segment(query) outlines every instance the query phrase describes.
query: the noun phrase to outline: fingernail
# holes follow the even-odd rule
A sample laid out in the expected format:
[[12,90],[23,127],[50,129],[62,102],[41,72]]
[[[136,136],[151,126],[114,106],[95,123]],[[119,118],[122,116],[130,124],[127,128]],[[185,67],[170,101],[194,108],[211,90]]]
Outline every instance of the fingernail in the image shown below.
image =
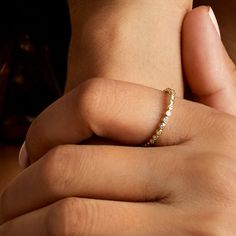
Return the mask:
[[19,155],[19,164],[20,168],[24,169],[28,167],[30,164],[30,163],[27,153],[25,142],[24,142],[20,150]]
[[213,24],[214,24],[216,30],[220,38],[221,38],[220,28],[219,27],[216,17],[212,8],[210,6],[209,8],[209,15]]

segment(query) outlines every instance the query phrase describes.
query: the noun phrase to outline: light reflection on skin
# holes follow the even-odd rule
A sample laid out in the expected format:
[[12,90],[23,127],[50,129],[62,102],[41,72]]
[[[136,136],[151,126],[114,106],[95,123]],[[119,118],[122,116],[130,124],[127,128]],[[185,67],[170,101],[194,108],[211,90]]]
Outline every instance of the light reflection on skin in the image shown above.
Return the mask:
[[[236,0],[229,0],[225,1],[219,0],[196,0],[195,3],[197,5],[211,5],[215,12],[218,19],[221,30],[222,38],[227,49],[233,60],[236,62],[236,26],[235,28],[236,16],[235,14],[236,10]],[[19,172],[17,154],[18,156],[19,147],[15,146],[0,146],[0,192],[8,182]]]

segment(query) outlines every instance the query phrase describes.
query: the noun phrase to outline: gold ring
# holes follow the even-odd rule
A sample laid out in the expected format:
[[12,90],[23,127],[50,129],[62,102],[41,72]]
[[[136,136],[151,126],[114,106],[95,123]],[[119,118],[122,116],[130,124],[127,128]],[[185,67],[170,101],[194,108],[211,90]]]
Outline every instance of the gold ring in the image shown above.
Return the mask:
[[163,91],[164,92],[168,94],[168,105],[165,112],[163,117],[160,123],[160,124],[155,132],[149,140],[149,141],[144,144],[143,146],[146,147],[150,147],[155,146],[158,141],[160,138],[163,132],[163,131],[167,124],[169,119],[172,114],[174,107],[175,100],[176,96],[176,93],[174,89],[173,89],[168,88]]

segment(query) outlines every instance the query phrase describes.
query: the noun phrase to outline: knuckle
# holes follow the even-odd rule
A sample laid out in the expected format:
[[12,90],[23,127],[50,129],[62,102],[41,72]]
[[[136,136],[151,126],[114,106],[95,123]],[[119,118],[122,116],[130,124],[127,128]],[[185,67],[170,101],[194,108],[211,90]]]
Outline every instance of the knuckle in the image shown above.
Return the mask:
[[102,132],[100,123],[101,123],[103,117],[107,115],[112,107],[114,102],[113,96],[114,88],[114,81],[107,79],[99,78],[97,79],[91,79],[86,81],[82,83],[78,90],[76,94],[76,100],[75,98],[76,104],[75,111],[79,112],[78,117],[82,117],[83,120],[86,121],[94,133],[95,132],[100,137]]
[[46,225],[47,235],[51,236],[55,236],[59,235],[68,236],[77,235],[76,233],[75,235],[77,228],[78,224],[80,213],[78,210],[78,216],[76,213],[76,209],[78,208],[76,199],[72,198],[67,198],[69,199],[62,200],[51,207],[47,214],[46,219]]
[[[40,172],[42,180],[43,185],[47,191],[57,196],[64,196],[68,189],[73,189],[77,186],[81,186],[86,180],[87,175],[92,172],[96,168],[91,160],[94,156],[94,149],[90,147],[82,147],[74,149],[72,145],[65,145],[63,146],[59,146],[51,150],[43,159]],[[76,178],[76,184],[75,181],[75,176]]]
[[62,200],[54,205],[48,212],[46,219],[46,224],[47,232],[49,236],[56,236],[61,235],[65,236],[93,235],[92,231],[94,222],[90,216],[92,216],[97,213],[93,211],[95,209],[90,209],[90,205],[81,199],[75,198],[68,198],[63,200]]
[[93,118],[95,113],[97,113],[104,106],[104,102],[106,101],[105,97],[107,97],[107,93],[109,92],[109,88],[110,81],[100,78],[98,79],[91,79],[86,81],[82,83],[77,93],[77,97],[76,102],[77,100],[77,106],[80,108],[77,110],[81,110],[86,117],[87,118]]
[[69,179],[70,176],[68,172],[70,163],[70,147],[68,146],[58,146],[50,151],[44,158],[42,162],[41,169],[40,171],[43,184],[48,191],[59,194],[63,192],[67,187],[70,177]]

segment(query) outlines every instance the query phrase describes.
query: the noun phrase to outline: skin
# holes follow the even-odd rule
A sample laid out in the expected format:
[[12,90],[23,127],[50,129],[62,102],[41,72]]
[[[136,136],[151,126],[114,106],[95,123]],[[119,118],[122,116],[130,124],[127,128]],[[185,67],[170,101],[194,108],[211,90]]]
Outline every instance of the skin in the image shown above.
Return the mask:
[[[124,1],[107,1],[93,1],[93,5],[89,4],[89,1],[72,1],[68,1],[70,7],[72,28],[73,31],[69,55],[68,68],[68,74],[66,92],[77,86],[79,82],[95,76],[128,81],[146,85],[155,88],[164,89],[170,86],[176,89],[179,96],[183,96],[183,89],[182,72],[180,52],[180,34],[182,22],[185,14],[191,7],[192,1],[188,0],[174,1],[165,1],[165,3],[158,1],[132,1],[135,3],[127,5]],[[9,147],[9,151],[0,147],[1,155],[0,163],[5,165],[4,174],[1,174],[2,183],[0,183],[0,189],[3,189],[10,179],[14,177],[19,170],[16,155],[12,155],[11,149],[15,148],[15,154],[20,147]],[[171,39],[171,43],[167,42],[166,38]],[[92,53],[87,58],[88,51]],[[139,31],[143,31],[142,38]],[[146,44],[146,41],[154,43]],[[169,79],[163,80],[164,76]],[[6,162],[9,162],[6,169]],[[104,18],[110,20],[103,21]],[[141,28],[137,28],[137,20],[139,27]],[[113,21],[113,25],[108,23]],[[147,54],[147,58],[142,56]],[[142,20],[139,19],[141,14]],[[128,21],[129,27],[126,26]]]
[[[65,204],[65,206],[68,205],[70,204]],[[71,200],[73,200],[72,198]],[[226,105],[226,107],[227,107],[227,106]],[[70,199],[69,198],[69,200],[70,200]],[[69,201],[68,200],[68,202],[69,202]],[[63,207],[62,206],[62,208],[63,208]]]
[[[194,1],[195,5],[200,5],[204,4],[207,5],[211,5],[215,11],[220,25],[222,38],[225,45],[232,59],[236,62],[236,57],[234,52],[236,51],[236,46],[235,42],[236,34],[234,25],[236,2],[231,0],[224,2],[220,0],[198,0]],[[19,170],[17,159],[17,155],[19,151],[20,147],[4,146],[0,146],[0,151],[1,155],[0,160],[0,166],[4,167],[0,173],[1,178],[0,187],[0,191],[3,190],[6,185],[11,179],[15,177]],[[71,44],[71,48],[69,56],[70,60],[68,77],[67,92],[77,84],[76,80],[78,77],[73,75],[74,72],[77,73],[76,71],[78,67],[76,53],[72,53],[77,46],[76,39],[74,36],[74,40],[73,47]],[[73,15],[74,22],[72,22],[75,27],[78,21],[76,18],[76,7],[73,8],[73,3],[74,2],[70,1],[71,15]],[[156,87],[160,89],[167,87],[171,87],[168,85],[164,85],[163,83],[163,87]],[[155,77],[155,82],[158,78],[158,82],[161,78],[162,81],[162,77]],[[173,35],[172,40],[179,36]],[[145,81],[148,79],[145,77],[141,78]],[[155,14],[159,14],[159,10],[157,10]],[[176,60],[178,61],[179,56],[178,54]],[[162,54],[166,53],[166,49]],[[176,74],[179,74],[178,70]],[[76,28],[74,27],[73,32]],[[172,7],[170,5],[170,10]],[[158,61],[156,64],[160,63]]]
[[[181,28],[184,16],[192,7],[192,0],[168,1],[148,1],[144,0],[130,1],[117,0],[113,1],[79,1],[69,0],[68,2],[70,7],[72,27],[72,37],[68,65],[68,81],[66,91],[68,91],[75,87],[80,82],[93,77],[99,77],[132,82],[160,89],[164,89],[169,86],[175,88],[179,96],[183,96],[183,88],[180,41]],[[168,79],[163,80],[164,77]]]
[[235,22],[236,18],[235,14],[236,8],[236,2],[233,0],[228,0],[224,2],[220,0],[198,0],[194,1],[194,6],[207,5],[212,6],[217,17],[221,30],[222,39],[230,56],[236,64],[236,45],[235,41],[236,37]]
[[[52,105],[33,123],[26,140],[31,160],[34,164],[21,173],[9,186],[1,197],[0,219],[3,224],[0,227],[0,235],[154,235],[234,235],[235,230],[236,208],[235,167],[236,110],[228,105],[236,101],[234,82],[236,79],[235,66],[228,56],[208,14],[208,8],[199,8],[187,14],[183,26],[183,43],[182,52],[184,69],[189,85],[202,104],[177,98],[173,115],[160,141],[161,147],[150,148],[130,147],[144,143],[155,128],[156,122],[162,114],[163,102],[166,98],[160,90],[131,83],[99,78],[83,83]],[[81,142],[94,134],[125,144],[130,146],[111,146],[61,145],[65,143]],[[72,128],[77,132],[67,132]],[[198,77],[197,87],[195,82]],[[205,86],[210,82],[211,86]]]

